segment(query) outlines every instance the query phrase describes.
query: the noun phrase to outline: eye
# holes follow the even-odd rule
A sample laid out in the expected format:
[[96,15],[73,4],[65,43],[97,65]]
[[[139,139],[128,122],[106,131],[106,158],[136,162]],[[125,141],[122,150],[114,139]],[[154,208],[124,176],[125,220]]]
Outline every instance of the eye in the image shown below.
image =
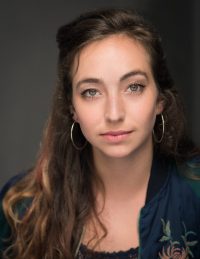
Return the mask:
[[100,95],[100,92],[96,89],[91,89],[93,88],[85,90],[80,94],[84,97],[89,98],[91,98],[96,97]]
[[144,88],[144,85],[143,85],[139,83],[132,83],[134,84],[130,84],[128,87],[128,92],[134,93],[135,92],[142,92]]

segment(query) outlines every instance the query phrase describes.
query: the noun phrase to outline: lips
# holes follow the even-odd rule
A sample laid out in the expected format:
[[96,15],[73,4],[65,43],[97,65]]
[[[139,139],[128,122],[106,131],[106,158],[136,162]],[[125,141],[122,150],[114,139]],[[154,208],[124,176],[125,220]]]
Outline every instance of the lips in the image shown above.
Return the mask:
[[106,136],[107,135],[114,136],[125,135],[130,133],[133,131],[111,131],[107,132],[100,135]]
[[109,131],[102,134],[101,135],[106,141],[115,143],[120,142],[126,139],[132,132],[133,131],[127,131],[121,130],[119,131]]

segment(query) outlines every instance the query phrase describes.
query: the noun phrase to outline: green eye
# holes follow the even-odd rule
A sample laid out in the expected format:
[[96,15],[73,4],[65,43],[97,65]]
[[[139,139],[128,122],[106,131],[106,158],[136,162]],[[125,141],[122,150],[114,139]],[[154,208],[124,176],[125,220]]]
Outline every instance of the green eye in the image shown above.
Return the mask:
[[93,89],[86,89],[88,90],[84,90],[81,94],[82,96],[87,97],[95,97],[101,94],[97,91],[99,90]]
[[128,90],[131,92],[141,92],[143,90],[144,86],[140,84],[136,83],[129,85]]

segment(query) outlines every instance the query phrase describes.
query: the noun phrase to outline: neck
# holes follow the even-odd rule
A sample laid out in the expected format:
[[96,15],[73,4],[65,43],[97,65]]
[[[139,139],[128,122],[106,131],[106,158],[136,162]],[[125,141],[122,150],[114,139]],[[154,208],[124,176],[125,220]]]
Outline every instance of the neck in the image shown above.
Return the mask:
[[153,155],[153,150],[152,145],[149,145],[148,148],[144,148],[143,150],[134,153],[124,158],[115,158],[106,156],[98,151],[94,151],[94,161],[96,172],[100,178],[103,183],[105,190],[106,199],[114,199],[118,201],[128,200],[133,199],[133,197],[142,192],[146,192],[148,184],[152,163]]

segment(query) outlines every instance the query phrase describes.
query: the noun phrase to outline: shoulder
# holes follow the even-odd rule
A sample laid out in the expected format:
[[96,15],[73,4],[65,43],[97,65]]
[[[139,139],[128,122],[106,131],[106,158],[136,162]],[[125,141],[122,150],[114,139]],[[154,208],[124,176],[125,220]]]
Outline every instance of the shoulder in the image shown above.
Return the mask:
[[200,197],[200,157],[195,157],[181,164],[177,165],[178,172],[179,176],[192,190],[199,199]]
[[17,183],[22,179],[23,179],[26,174],[27,176],[28,171],[25,171],[21,172],[9,179],[2,188],[1,190],[0,188],[0,199],[4,199],[3,198],[9,189]]
[[8,181],[2,188],[0,191],[0,255],[2,251],[4,251],[8,244],[6,241],[7,240],[8,240],[11,235],[11,229],[9,224],[6,218],[3,208],[3,200],[5,196],[9,189],[21,180],[28,172],[26,171],[27,172],[22,172],[16,175],[10,179]]

